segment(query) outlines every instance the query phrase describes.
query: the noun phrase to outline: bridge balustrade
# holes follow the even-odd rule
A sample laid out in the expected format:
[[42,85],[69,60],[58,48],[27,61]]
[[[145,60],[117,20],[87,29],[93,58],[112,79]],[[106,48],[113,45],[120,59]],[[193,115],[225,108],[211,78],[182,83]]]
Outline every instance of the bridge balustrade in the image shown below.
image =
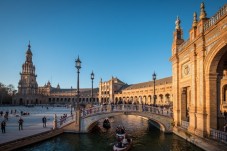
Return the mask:
[[72,122],[73,120],[74,122],[75,117],[74,119],[74,115],[69,115],[71,116],[68,116],[64,118],[59,119],[57,122],[57,128],[60,128]]
[[121,111],[139,111],[139,105],[125,104],[121,104],[117,105],[111,105],[111,110],[112,112]]
[[210,133],[210,137],[213,139],[214,139],[218,141],[220,141],[227,144],[227,132],[219,131],[220,130],[211,129]]
[[85,117],[86,116],[95,114],[100,113],[107,112],[108,105],[100,105],[102,106],[97,106],[92,108],[82,109],[81,112],[81,117]]
[[116,105],[105,105],[97,106],[92,108],[82,109],[81,112],[81,117],[89,116],[91,115],[103,113],[117,112],[122,111],[129,112],[127,111],[140,112],[145,112],[149,113],[162,115],[164,116],[173,117],[173,113],[171,109],[169,108],[161,107],[157,107],[145,105],[141,105],[125,104],[120,104]]
[[145,112],[147,112],[155,114],[163,115],[164,116],[173,117],[173,113],[171,109],[169,108],[161,107],[157,107],[145,105],[142,106],[142,111]]

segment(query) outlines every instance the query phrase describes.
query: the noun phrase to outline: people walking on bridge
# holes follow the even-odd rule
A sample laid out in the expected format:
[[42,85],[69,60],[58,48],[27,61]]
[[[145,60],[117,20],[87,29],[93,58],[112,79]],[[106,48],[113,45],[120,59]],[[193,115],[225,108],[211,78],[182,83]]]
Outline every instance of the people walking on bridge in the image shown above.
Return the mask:
[[6,123],[4,119],[1,123],[1,127],[2,133],[6,133],[5,132]]
[[19,121],[18,119],[19,126],[19,130],[23,130],[23,122],[24,122],[22,118],[20,117]]
[[44,127],[46,127],[46,120],[47,120],[45,116],[42,118],[43,126]]

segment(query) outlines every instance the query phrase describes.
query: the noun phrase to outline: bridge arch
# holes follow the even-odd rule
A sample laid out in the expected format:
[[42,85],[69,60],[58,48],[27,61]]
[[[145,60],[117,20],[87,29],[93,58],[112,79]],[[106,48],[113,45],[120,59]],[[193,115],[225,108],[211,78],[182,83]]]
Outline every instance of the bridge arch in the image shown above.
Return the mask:
[[93,115],[85,117],[81,119],[80,127],[81,132],[87,133],[88,132],[92,129],[95,124],[96,123],[100,120],[105,118],[113,116],[128,115],[140,116],[152,121],[158,124],[159,126],[154,125],[162,131],[166,133],[171,133],[172,131],[172,125],[170,124],[172,120],[166,120],[169,119],[164,117],[164,116],[154,114],[150,114],[138,112],[125,112],[121,111],[123,112],[116,112]]

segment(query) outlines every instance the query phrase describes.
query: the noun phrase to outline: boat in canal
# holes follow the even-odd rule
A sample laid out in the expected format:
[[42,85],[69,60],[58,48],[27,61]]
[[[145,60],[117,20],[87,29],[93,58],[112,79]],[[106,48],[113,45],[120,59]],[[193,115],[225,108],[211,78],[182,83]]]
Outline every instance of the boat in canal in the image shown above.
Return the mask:
[[124,127],[119,125],[120,126],[117,126],[116,132],[116,136],[117,138],[121,138],[121,139],[125,138],[126,134],[125,128]]
[[126,137],[126,132],[124,127],[119,125],[116,130],[116,135],[117,141],[114,145],[113,147],[113,151],[127,151],[131,148],[132,144],[132,138],[128,138],[128,134]]
[[132,146],[132,139],[130,138],[126,139],[125,137],[123,140],[119,141],[118,142],[114,144],[113,149],[113,151],[128,151]]
[[109,129],[111,127],[110,122],[108,118],[106,118],[103,122],[103,126],[104,128]]

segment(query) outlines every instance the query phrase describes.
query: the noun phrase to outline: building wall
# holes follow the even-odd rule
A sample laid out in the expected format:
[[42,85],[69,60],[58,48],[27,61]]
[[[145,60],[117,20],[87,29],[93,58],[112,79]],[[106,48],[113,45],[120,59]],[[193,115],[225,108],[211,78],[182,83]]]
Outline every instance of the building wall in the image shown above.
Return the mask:
[[[114,95],[114,97],[115,103],[119,102],[124,103],[134,103],[145,104],[149,105],[154,104],[154,90],[154,86],[153,81],[149,81],[151,82],[148,82],[137,84],[132,85],[127,87],[128,88],[123,89],[119,92]],[[158,105],[171,105],[172,103],[172,77],[167,78],[156,80],[155,90],[156,102],[155,104]]]
[[189,32],[190,38],[184,41],[181,37],[177,37],[175,36],[184,33],[179,25],[179,20],[176,21],[176,26],[172,48],[172,57],[169,59],[172,63],[173,79],[172,88],[173,86],[174,120],[177,126],[182,126],[183,121],[189,122],[188,130],[192,133],[204,137],[208,136],[211,128],[216,129],[223,129],[223,116],[221,112],[227,111],[225,98],[226,90],[226,80],[224,72],[227,71],[227,65],[225,60],[227,60],[227,5],[223,6],[214,16],[209,19],[206,15],[204,4],[201,3],[200,18],[198,21],[195,15],[192,23],[192,27]]

